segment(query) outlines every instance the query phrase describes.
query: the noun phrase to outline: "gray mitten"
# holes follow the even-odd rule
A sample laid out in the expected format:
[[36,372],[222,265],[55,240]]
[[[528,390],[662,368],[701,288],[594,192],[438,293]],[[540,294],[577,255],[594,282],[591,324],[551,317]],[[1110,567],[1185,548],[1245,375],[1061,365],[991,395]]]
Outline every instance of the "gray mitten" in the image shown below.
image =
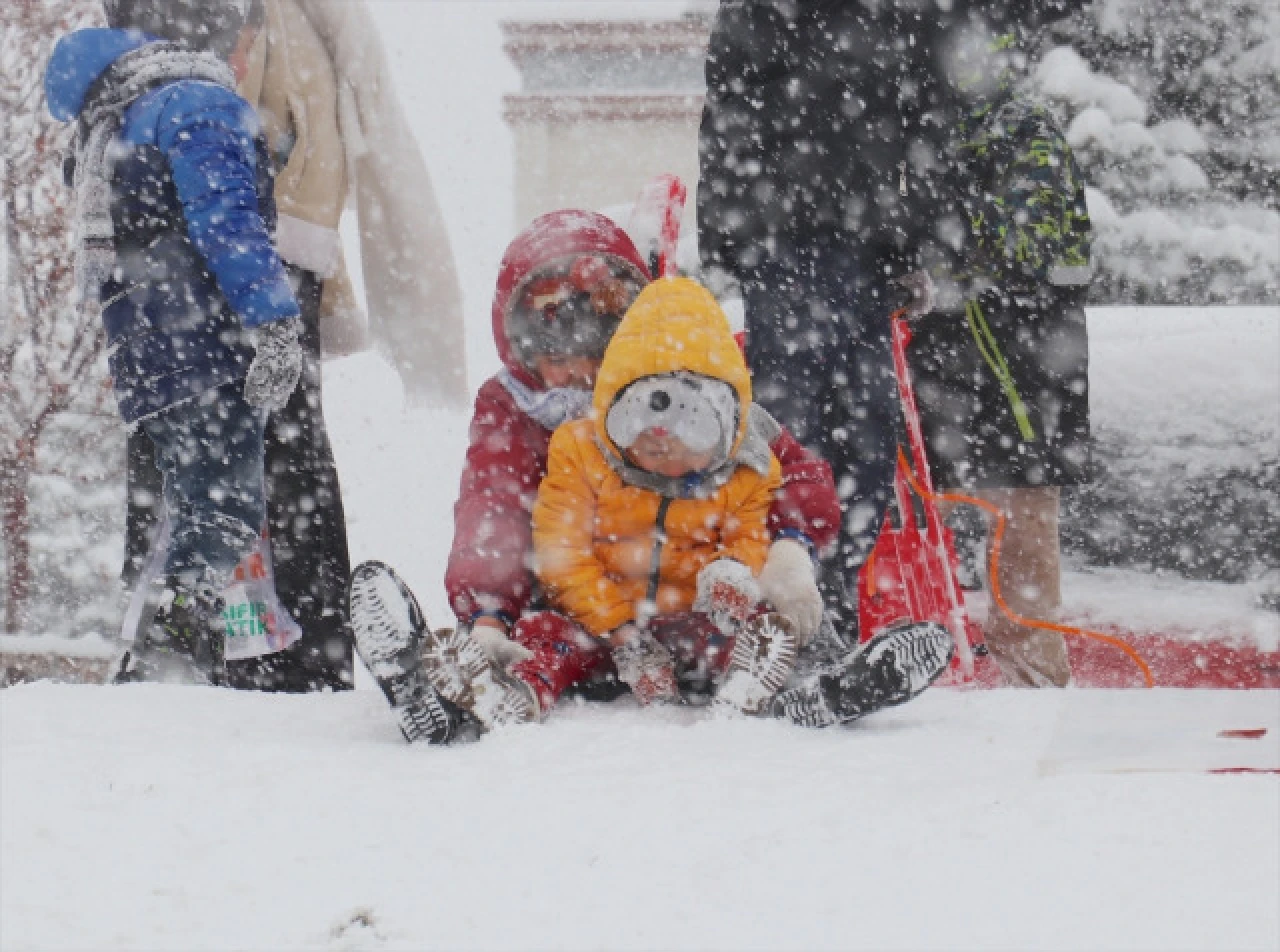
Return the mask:
[[611,635],[614,645],[612,655],[620,680],[631,688],[633,694],[642,705],[648,705],[656,701],[673,701],[679,699],[673,661],[668,650],[648,633],[628,623]]
[[270,411],[279,410],[285,405],[297,384],[302,372],[303,356],[300,342],[301,318],[293,317],[260,326],[252,332],[256,355],[249,368],[244,385],[244,396],[251,405]]

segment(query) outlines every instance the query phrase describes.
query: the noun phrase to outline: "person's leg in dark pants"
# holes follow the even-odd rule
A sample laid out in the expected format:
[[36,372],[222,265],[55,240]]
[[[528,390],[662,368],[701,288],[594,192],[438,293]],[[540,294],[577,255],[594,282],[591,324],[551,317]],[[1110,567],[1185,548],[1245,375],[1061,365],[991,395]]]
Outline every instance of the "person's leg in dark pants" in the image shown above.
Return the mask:
[[264,516],[262,435],[265,415],[243,398],[241,381],[234,381],[140,422],[154,445],[158,467],[163,479],[164,503],[170,522],[170,543],[165,556],[162,575],[189,590],[208,589],[220,592],[229,582],[237,564],[251,549]]
[[124,591],[129,592],[136,588],[153,546],[156,533],[163,516],[163,480],[157,465],[154,445],[150,437],[140,425],[129,429],[126,438],[126,498],[125,551],[121,580]]
[[268,419],[265,442],[267,513],[276,591],[282,606],[303,629],[302,639],[281,653],[228,664],[232,686],[265,690],[301,691],[350,688],[353,684],[353,645],[346,613],[345,596],[350,567],[345,518],[337,471],[323,416],[319,323],[321,280],[312,273],[290,268],[304,324],[302,343],[305,356],[303,375],[286,406]]
[[844,510],[837,554],[823,565],[821,585],[828,608],[844,634],[857,629],[857,575],[876,540],[891,493],[896,454],[896,436],[900,411],[893,369],[889,319],[881,297],[861,286],[850,256],[836,252],[812,251],[786,254],[765,263],[744,287],[747,328],[747,359],[752,372],[755,400],[792,431],[798,440],[828,460],[832,467]]
[[245,400],[238,380],[141,420],[140,426],[154,447],[156,464],[163,481],[164,506],[170,525],[170,539],[154,578],[144,581],[138,630],[116,673],[116,681],[150,680],[217,683],[222,677],[221,593],[229,582],[237,564],[251,549],[264,518],[262,434],[266,415]]

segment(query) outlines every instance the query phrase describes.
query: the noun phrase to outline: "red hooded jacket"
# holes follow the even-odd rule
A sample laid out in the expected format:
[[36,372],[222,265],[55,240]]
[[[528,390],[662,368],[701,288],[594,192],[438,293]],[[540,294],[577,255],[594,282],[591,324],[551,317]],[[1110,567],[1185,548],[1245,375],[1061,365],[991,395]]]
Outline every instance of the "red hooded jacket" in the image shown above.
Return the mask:
[[[454,511],[455,533],[445,579],[450,605],[460,621],[469,621],[480,613],[497,614],[511,623],[527,608],[537,583],[530,565],[533,553],[531,511],[545,472],[551,431],[521,410],[500,376],[486,380],[477,394],[459,495]],[[544,385],[514,355],[506,333],[506,314],[510,299],[529,274],[546,261],[575,254],[605,254],[626,260],[647,276],[647,266],[624,231],[604,216],[578,211],[558,211],[539,217],[509,245],[501,264],[492,308],[494,342],[509,373],[525,386],[540,391]],[[768,517],[772,535],[799,534],[820,550],[834,541],[840,522],[840,508],[830,465],[807,451],[784,429],[770,447],[782,466],[783,483]]]

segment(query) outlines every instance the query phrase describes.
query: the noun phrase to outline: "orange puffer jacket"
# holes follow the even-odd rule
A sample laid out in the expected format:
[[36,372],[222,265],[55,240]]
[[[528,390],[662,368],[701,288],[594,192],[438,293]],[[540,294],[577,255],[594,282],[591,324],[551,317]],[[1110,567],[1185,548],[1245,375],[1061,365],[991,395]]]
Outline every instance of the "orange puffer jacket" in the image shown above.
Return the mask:
[[767,449],[751,463],[740,462],[717,488],[677,499],[626,483],[619,471],[621,454],[608,437],[603,423],[613,402],[627,385],[643,377],[685,371],[723,380],[735,389],[739,401],[738,428],[729,457],[736,461],[748,437],[751,380],[723,313],[709,292],[688,279],[663,279],[648,286],[632,305],[609,346],[596,385],[591,418],[563,425],[551,438],[547,470],[532,514],[537,573],[555,605],[593,634],[602,635],[635,618],[639,605],[650,601],[658,613],[690,610],[700,569],[721,558],[737,559],[759,573],[770,543],[767,520],[773,494],[780,484],[780,465]]

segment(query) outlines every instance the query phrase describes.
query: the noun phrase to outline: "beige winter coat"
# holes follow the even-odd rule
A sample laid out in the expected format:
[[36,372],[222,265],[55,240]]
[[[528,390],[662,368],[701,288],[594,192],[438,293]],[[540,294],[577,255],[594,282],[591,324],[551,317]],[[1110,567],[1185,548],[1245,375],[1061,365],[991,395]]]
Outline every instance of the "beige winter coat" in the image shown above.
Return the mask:
[[[376,28],[362,0],[266,0],[267,26],[257,46],[242,92],[259,106],[269,143],[289,157],[276,182],[279,250],[284,259],[326,277],[320,326],[326,357],[367,348],[370,338],[395,365],[412,401],[465,407],[467,400],[462,299],[447,231],[421,154],[399,104]],[[350,285],[337,228],[349,196],[354,198],[359,226],[361,262],[369,317],[363,315]]]

